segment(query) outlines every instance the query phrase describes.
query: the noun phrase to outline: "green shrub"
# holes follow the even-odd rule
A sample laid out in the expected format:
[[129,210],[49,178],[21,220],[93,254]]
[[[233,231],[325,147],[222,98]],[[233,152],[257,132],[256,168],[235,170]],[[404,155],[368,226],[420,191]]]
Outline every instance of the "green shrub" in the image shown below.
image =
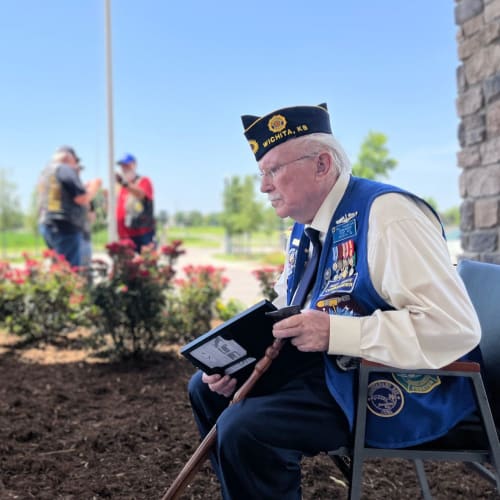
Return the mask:
[[216,304],[229,280],[223,276],[224,269],[211,266],[195,266],[191,265],[184,268],[185,278],[176,280],[176,289],[168,293],[168,310],[165,316],[165,327],[169,342],[186,342],[211,329],[213,320],[217,317]]
[[215,305],[217,317],[219,319],[222,321],[226,321],[230,319],[237,314],[243,311],[246,307],[242,302],[236,299],[229,299],[226,304],[220,299],[218,299]]
[[283,271],[284,265],[278,265],[276,266],[263,268],[252,271],[252,274],[256,277],[259,282],[260,288],[263,295],[267,300],[272,301],[276,298],[277,294],[274,289],[274,286],[277,280]]
[[46,250],[43,255],[44,260],[37,260],[30,258],[28,254],[23,254],[24,260],[24,267],[12,267],[7,262],[0,263],[0,324],[10,332],[22,337],[27,341],[46,339],[60,334],[81,325],[86,324],[86,317],[89,310],[89,303],[85,279],[76,272],[71,267],[63,257],[50,250]]
[[[107,353],[119,358],[140,357],[152,351],[164,338],[164,313],[167,303],[166,293],[172,286],[171,282],[175,272],[173,267],[176,260],[185,251],[180,249],[182,242],[174,241],[171,245],[162,247],[159,251],[145,248],[140,255],[135,254],[133,242],[126,240],[109,244],[106,247],[112,262],[104,278],[93,287],[91,293],[92,302],[98,307],[94,319],[95,329],[93,335],[97,347],[112,344]],[[98,261],[95,265],[102,267],[107,264]]]

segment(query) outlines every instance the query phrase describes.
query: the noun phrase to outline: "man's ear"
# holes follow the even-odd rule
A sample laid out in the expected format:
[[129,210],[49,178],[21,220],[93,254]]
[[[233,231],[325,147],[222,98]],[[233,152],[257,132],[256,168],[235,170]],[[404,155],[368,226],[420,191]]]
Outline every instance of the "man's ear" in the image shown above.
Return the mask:
[[333,158],[329,155],[325,153],[321,153],[318,157],[316,168],[317,173],[322,176],[326,174],[333,166]]

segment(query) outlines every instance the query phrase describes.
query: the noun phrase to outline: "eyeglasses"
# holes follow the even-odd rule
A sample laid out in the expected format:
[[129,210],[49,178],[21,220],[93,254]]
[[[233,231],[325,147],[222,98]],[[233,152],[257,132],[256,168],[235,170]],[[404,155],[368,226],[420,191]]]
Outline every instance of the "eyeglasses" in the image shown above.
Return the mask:
[[261,170],[258,175],[262,178],[268,176],[272,179],[276,178],[277,174],[286,166],[291,164],[308,158],[312,158],[316,157],[318,153],[311,154],[307,154],[290,161],[284,163],[278,164],[265,171]]

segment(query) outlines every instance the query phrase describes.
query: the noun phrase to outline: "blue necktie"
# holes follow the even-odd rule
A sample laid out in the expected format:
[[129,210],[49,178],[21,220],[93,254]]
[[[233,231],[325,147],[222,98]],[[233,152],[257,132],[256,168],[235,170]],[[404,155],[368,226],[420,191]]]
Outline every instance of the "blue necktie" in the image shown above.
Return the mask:
[[309,292],[314,284],[317,272],[322,245],[319,236],[319,231],[308,226],[304,231],[306,235],[309,239],[313,246],[312,254],[308,260],[305,270],[294,295],[292,301],[292,305],[298,305],[303,306],[307,298]]

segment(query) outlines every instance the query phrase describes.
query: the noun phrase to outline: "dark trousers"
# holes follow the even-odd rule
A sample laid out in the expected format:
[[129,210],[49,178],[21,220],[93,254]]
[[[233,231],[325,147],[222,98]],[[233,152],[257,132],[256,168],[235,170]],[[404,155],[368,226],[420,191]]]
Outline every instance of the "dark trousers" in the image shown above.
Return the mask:
[[81,264],[81,244],[83,236],[83,231],[69,232],[65,232],[54,226],[49,226],[50,232],[50,241],[53,246],[52,248],[59,254],[64,256],[72,267],[79,267]]
[[53,249],[54,245],[52,239],[51,231],[49,226],[47,224],[43,223],[39,223],[38,228],[41,235],[48,249]]
[[140,254],[142,249],[142,247],[146,246],[154,242],[155,236],[155,231],[153,230],[149,232],[139,236],[131,236],[130,238],[134,243],[136,247],[136,252]]
[[196,422],[203,437],[217,421],[217,441],[211,457],[212,465],[221,485],[222,495],[225,500],[295,500],[301,498],[301,478],[300,463],[303,456],[309,456],[350,444],[350,434],[347,421],[342,411],[329,392],[325,383],[323,363],[321,362],[287,381],[276,390],[266,393],[265,383],[261,385],[256,396],[251,396],[239,403],[228,406],[229,400],[211,391],[201,380],[201,372],[195,373],[189,384],[189,394]]

